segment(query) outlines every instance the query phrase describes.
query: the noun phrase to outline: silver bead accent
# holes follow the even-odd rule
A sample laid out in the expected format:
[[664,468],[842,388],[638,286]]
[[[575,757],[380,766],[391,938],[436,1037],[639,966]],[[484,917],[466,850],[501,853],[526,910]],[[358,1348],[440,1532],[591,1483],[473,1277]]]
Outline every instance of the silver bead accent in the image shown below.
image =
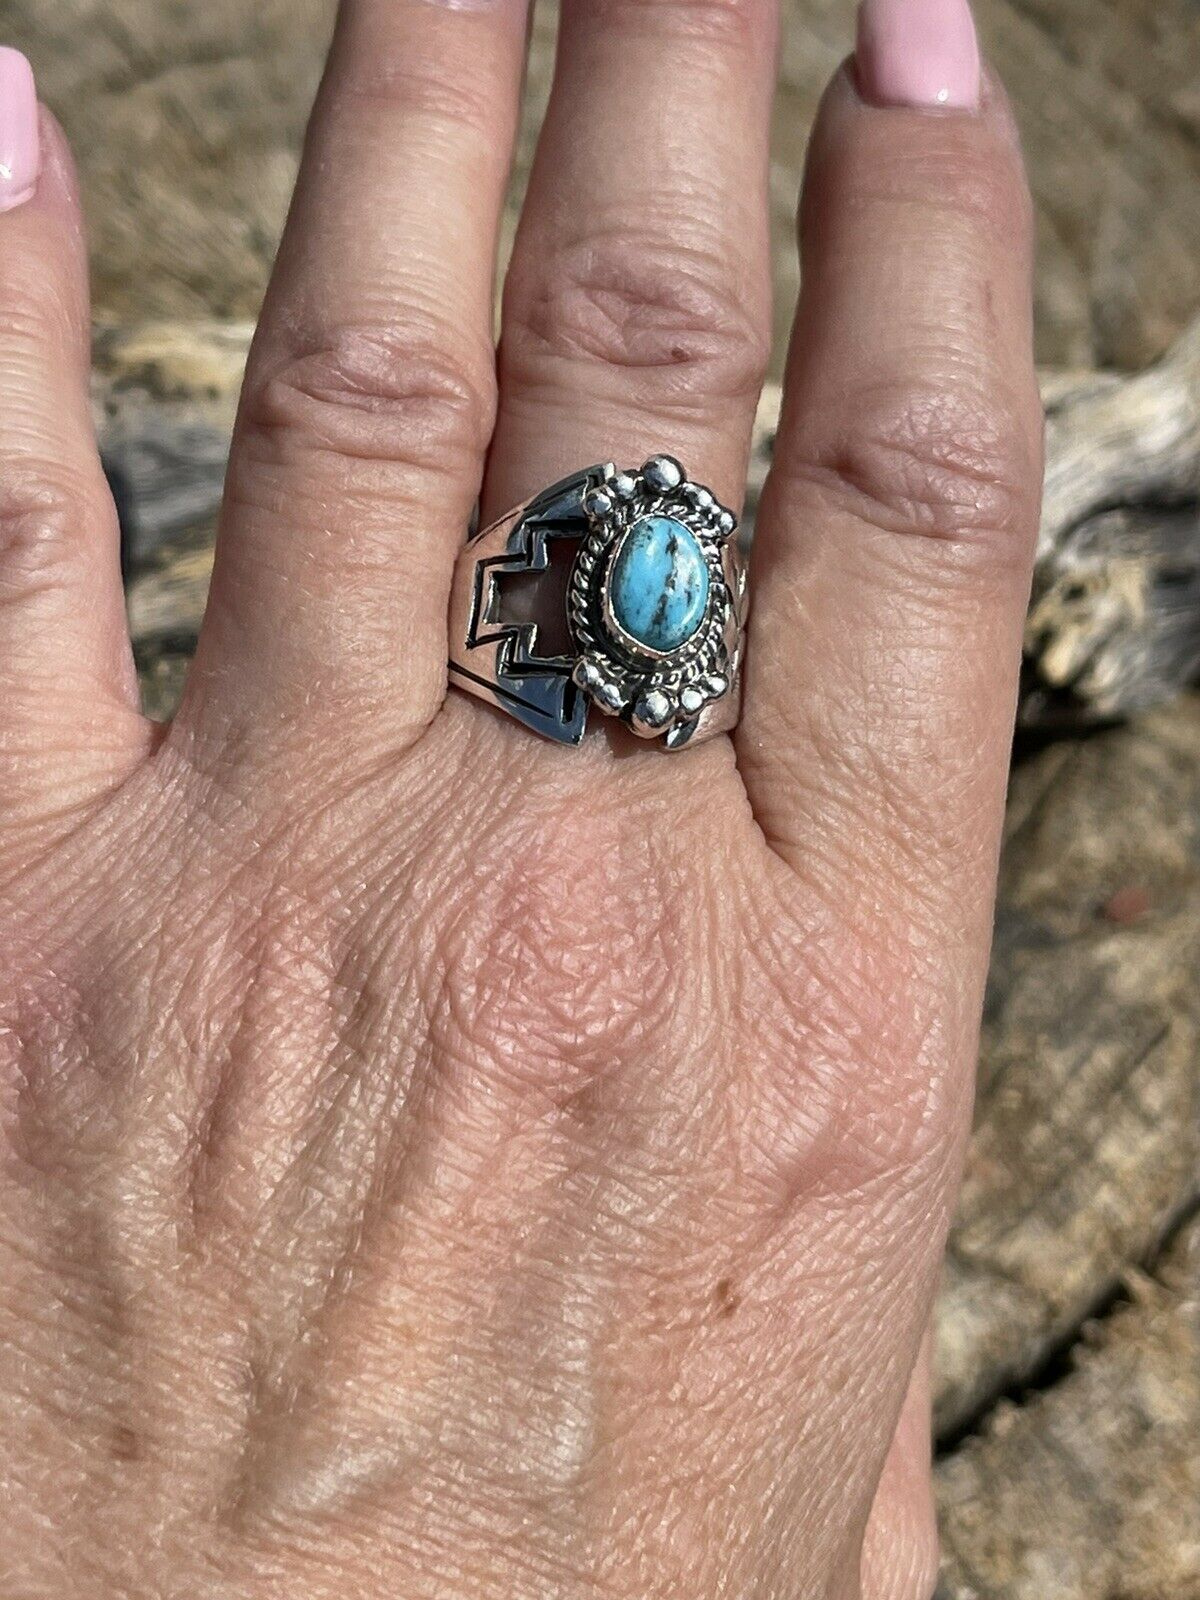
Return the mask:
[[633,709],[633,717],[635,728],[640,727],[651,733],[659,732],[670,719],[672,714],[671,700],[662,691],[652,690],[639,697]]
[[[460,558],[451,599],[449,670],[452,683],[562,745],[576,746],[584,739],[588,719],[601,711],[622,721],[641,737],[673,750],[732,729],[737,719],[744,581],[741,554],[728,537],[737,523],[701,484],[690,481],[679,461],[666,453],[650,456],[641,469],[620,468],[609,461],[583,469],[510,511],[468,541]],[[632,603],[624,566],[618,567],[629,531],[660,517],[680,523],[699,550],[706,574],[705,599],[696,628],[683,639],[659,635],[674,650],[656,650],[625,631],[621,618]],[[564,595],[566,641],[544,655],[536,626],[505,621],[497,579],[510,572],[545,574],[552,539],[576,544]],[[643,585],[670,580],[648,566],[639,578]],[[560,598],[554,584],[546,584],[543,598],[552,603]],[[672,574],[680,557],[672,547]]]
[[656,493],[669,493],[679,488],[685,479],[685,473],[679,462],[667,455],[658,455],[648,459],[642,469],[642,475],[647,485]]

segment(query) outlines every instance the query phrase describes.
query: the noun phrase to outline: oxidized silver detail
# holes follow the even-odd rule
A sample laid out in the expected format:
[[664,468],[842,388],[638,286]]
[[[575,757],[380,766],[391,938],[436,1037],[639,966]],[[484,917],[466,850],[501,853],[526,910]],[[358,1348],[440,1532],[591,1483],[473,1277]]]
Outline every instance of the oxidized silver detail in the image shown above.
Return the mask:
[[[675,458],[658,454],[637,471],[619,470],[610,464],[591,467],[555,484],[471,538],[460,557],[451,594],[451,684],[496,706],[557,743],[577,744],[583,738],[589,704],[623,721],[641,738],[658,738],[670,750],[732,730],[740,709],[742,634],[746,605],[744,570],[734,536],[737,519],[702,485],[692,483]],[[658,650],[622,627],[611,593],[612,572],[626,535],[643,519],[665,517],[687,532],[685,567],[705,573],[708,586],[696,589],[678,647]],[[578,546],[568,585],[567,618],[573,653],[547,656],[538,651],[538,623],[505,620],[500,595],[505,577],[549,571],[551,542],[571,539]],[[681,570],[675,548],[671,577]],[[640,597],[656,594],[652,582]]]
[[[664,737],[669,748],[679,748],[693,736],[704,706],[727,695],[740,667],[741,568],[727,560],[728,545],[736,529],[736,518],[705,487],[689,482],[682,466],[670,456],[652,457],[638,473],[614,473],[586,496],[583,504],[591,526],[574,564],[568,595],[569,625],[579,653],[573,676],[605,714],[619,716],[642,738]],[[614,610],[610,585],[615,558],[624,536],[644,518],[665,516],[683,525],[698,543],[708,569],[708,600],[702,623],[680,648],[659,653],[624,630]]]

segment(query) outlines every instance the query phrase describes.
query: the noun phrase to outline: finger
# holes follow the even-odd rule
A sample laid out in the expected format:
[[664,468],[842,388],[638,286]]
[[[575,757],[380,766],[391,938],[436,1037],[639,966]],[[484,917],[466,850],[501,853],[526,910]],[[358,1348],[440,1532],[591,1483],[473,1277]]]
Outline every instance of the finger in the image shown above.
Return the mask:
[[865,1531],[860,1566],[862,1600],[924,1600],[934,1592],[938,1565],[938,1537],[932,1487],[931,1434],[931,1333],[927,1330],[914,1368]]
[[556,81],[506,287],[500,357],[500,411],[485,484],[484,515],[489,518],[568,472],[604,459],[633,467],[658,449],[672,453],[730,504],[741,499],[751,425],[769,349],[770,302],[767,218],[768,131],[775,61],[776,7],[772,0],[567,0],[563,7]]
[[[1031,354],[1030,218],[1018,147],[1002,95],[980,82],[966,0],[868,0],[857,70],[842,71],[827,94],[812,141],[801,219],[803,285],[773,472],[758,525],[754,619],[739,757],[758,817],[777,848],[836,904],[914,953],[911,929],[920,929],[920,959],[970,949],[966,971],[982,970],[1040,486],[1041,419]],[[871,887],[858,905],[846,891],[855,882]],[[975,1008],[972,980],[963,1018]]]
[[308,135],[295,201],[249,368],[233,453],[212,596],[183,716],[257,730],[323,726],[326,737],[360,742],[365,727],[394,739],[398,725],[426,721],[444,696],[448,581],[478,490],[494,406],[492,307],[496,237],[517,114],[525,44],[525,0],[493,0],[469,7],[438,0],[343,0],[325,78]]
[[0,795],[7,824],[22,812],[24,798],[43,810],[52,784],[54,809],[70,806],[144,738],[123,604],[115,513],[98,457],[89,401],[89,313],[86,251],[74,172],[61,130],[38,106],[30,65],[16,51],[0,49]]

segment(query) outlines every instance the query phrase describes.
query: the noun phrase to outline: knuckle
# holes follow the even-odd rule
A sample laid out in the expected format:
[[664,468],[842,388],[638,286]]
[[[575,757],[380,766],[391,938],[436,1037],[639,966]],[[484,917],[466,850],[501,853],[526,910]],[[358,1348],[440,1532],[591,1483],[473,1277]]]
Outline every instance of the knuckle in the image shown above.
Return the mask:
[[79,316],[66,283],[57,273],[47,272],[44,259],[36,252],[7,255],[0,263],[0,330],[6,350],[19,350],[31,356],[44,358],[48,351],[68,353],[81,360],[82,332]]
[[623,21],[668,33],[675,39],[693,39],[704,45],[739,44],[760,35],[766,11],[759,0],[596,0],[592,8],[593,19],[598,25]]
[[1036,529],[1040,465],[1016,405],[993,393],[958,384],[943,388],[888,381],[857,397],[844,426],[805,441],[782,466],[785,495],[794,500],[820,499],[884,532],[928,538],[948,544],[992,567],[1025,569]]
[[966,1086],[959,1053],[960,1035],[969,1032],[928,961],[904,949],[902,934],[890,942],[848,924],[844,915],[822,909],[828,893],[796,883],[776,901],[781,913],[758,928],[751,976],[755,1038],[764,1063],[792,1062],[793,1070],[782,1074],[767,1064],[746,1123],[747,1168],[786,1196],[807,1196],[815,1183],[830,1192],[859,1199],[865,1215],[880,1205],[894,1218],[923,1216],[945,1190],[964,1115]]
[[1001,145],[985,125],[964,126],[948,118],[944,124],[926,129],[915,139],[897,139],[880,129],[849,171],[851,197],[855,206],[882,209],[903,227],[914,223],[935,236],[973,238],[990,250],[1001,247],[1007,252],[1032,233],[1033,207],[1023,169],[1012,145]]
[[8,1112],[0,1121],[0,1147],[16,1160],[50,1170],[52,1165],[62,1170],[80,1151],[97,1122],[96,1082],[89,1068],[86,1008],[79,988],[58,972],[58,965],[42,942],[31,937],[20,918],[0,900],[0,926],[5,954],[4,982],[0,989],[0,1087]]
[[670,984],[672,923],[652,873],[640,880],[614,870],[600,843],[629,856],[631,847],[576,806],[555,806],[530,829],[503,823],[486,852],[496,864],[493,892],[483,904],[475,895],[464,900],[438,941],[440,973],[433,1031],[445,1058],[467,1064],[472,1078],[482,1074],[505,1097],[548,1101],[565,1110],[623,1064],[651,1053]]
[[496,107],[493,66],[485,53],[456,53],[452,62],[448,56],[400,57],[388,52],[370,54],[365,48],[354,71],[338,86],[336,109],[339,114],[353,116],[365,111],[368,116],[376,109],[390,120],[400,111],[408,118],[450,130],[461,130],[481,142],[494,142]]
[[395,464],[431,473],[459,473],[479,460],[490,436],[495,408],[495,382],[490,349],[467,353],[461,340],[432,328],[350,328],[342,329],[320,347],[291,354],[271,372],[248,385],[240,422],[241,439],[252,457],[260,456],[279,466],[313,454],[348,462]]
[[99,498],[96,486],[76,480],[67,470],[31,460],[11,458],[0,464],[0,599],[13,595],[27,600],[31,592],[57,587],[70,573],[73,554],[81,547],[80,531],[97,513]]
[[530,252],[509,279],[502,352],[507,380],[539,384],[561,363],[618,369],[624,382],[641,381],[651,387],[650,401],[684,405],[757,395],[769,360],[769,329],[722,252],[638,236],[616,229],[595,233],[553,249]]
[[966,223],[989,256],[995,250],[1011,254],[1017,244],[1027,249],[1034,230],[1033,202],[1022,164],[1006,148],[999,157],[994,145],[957,146],[941,160],[940,175],[932,171],[925,173],[926,194],[941,194],[941,204]]

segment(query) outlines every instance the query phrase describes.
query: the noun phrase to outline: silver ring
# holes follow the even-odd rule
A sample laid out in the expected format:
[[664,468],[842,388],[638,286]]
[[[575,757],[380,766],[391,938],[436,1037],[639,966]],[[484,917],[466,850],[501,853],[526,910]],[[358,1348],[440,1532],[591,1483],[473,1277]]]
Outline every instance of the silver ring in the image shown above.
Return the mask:
[[[731,730],[738,722],[746,598],[744,566],[735,539],[737,519],[706,487],[692,482],[675,458],[656,454],[638,471],[617,470],[612,464],[596,465],[561,481],[472,537],[459,558],[451,597],[449,681],[554,741],[575,746],[583,739],[590,705],[624,722],[635,734],[676,750]],[[504,620],[504,580],[519,574],[549,574],[552,541],[576,542],[564,608],[570,654],[539,655],[537,621]]]

